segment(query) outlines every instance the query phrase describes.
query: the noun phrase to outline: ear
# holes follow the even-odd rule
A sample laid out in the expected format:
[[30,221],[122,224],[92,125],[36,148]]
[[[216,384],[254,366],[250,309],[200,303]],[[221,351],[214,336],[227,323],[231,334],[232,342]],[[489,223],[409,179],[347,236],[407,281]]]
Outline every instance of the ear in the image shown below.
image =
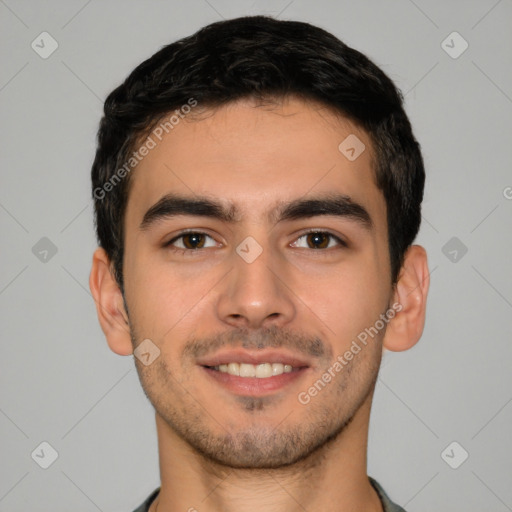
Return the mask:
[[93,254],[93,259],[89,282],[91,292],[95,301],[98,318],[102,329],[105,335],[109,346],[112,351],[120,355],[131,355],[133,350],[130,333],[128,314],[125,309],[122,293],[111,271],[111,263],[104,249],[99,247]]
[[383,342],[383,348],[393,351],[404,351],[415,345],[420,338],[424,328],[426,309],[426,302],[429,286],[429,275],[426,252],[424,248],[414,244],[407,250],[394,293],[393,302],[400,304],[402,308],[388,324],[386,330]]

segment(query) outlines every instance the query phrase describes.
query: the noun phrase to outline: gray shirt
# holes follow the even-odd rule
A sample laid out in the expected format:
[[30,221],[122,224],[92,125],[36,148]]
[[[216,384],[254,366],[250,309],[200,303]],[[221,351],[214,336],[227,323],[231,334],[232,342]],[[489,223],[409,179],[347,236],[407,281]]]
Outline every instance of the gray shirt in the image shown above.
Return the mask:
[[[406,512],[403,508],[396,504],[391,501],[383,489],[377,481],[370,477],[369,478],[370,482],[375,489],[381,501],[383,508],[384,512]],[[157,496],[161,488],[157,488],[134,512],[148,512],[150,506]]]

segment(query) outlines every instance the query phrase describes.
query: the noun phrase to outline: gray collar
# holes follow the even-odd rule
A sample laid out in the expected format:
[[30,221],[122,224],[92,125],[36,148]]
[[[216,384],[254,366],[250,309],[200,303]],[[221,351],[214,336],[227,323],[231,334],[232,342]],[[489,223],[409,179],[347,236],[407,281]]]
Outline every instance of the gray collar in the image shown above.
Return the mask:
[[370,477],[368,477],[372,485],[378,494],[382,504],[384,512],[407,512],[403,508],[396,504],[392,502],[384,490],[377,481]]

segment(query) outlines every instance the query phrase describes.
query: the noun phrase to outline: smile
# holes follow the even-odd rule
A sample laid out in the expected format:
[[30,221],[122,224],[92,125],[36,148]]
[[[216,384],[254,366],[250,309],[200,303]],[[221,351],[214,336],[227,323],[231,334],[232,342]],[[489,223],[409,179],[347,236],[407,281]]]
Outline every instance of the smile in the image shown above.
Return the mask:
[[291,365],[282,363],[262,363],[257,365],[244,363],[230,362],[232,363],[217,365],[219,366],[209,367],[215,370],[232,375],[241,377],[245,377],[268,378],[280,375],[284,373],[290,373],[299,369],[297,368],[293,368]]

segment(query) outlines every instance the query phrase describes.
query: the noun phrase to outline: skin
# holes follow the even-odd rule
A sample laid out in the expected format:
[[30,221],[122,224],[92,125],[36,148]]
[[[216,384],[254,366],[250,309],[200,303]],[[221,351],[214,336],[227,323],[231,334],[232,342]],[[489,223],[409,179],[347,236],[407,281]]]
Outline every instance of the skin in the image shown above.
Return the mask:
[[[111,350],[127,356],[148,337],[161,353],[148,367],[134,358],[144,391],[155,408],[162,489],[150,510],[161,512],[184,510],[243,512],[264,508],[276,512],[303,510],[347,511],[352,510],[382,511],[379,499],[368,480],[366,469],[368,429],[372,397],[383,349],[405,351],[419,340],[423,329],[429,280],[426,253],[420,245],[408,248],[396,287],[391,282],[385,200],[374,179],[371,141],[364,131],[320,105],[290,97],[270,109],[245,99],[208,112],[207,116],[182,120],[140,163],[133,174],[125,218],[125,307],[121,292],[110,271],[110,261],[101,247],[94,252],[90,283],[99,319]],[[254,352],[273,345],[308,358],[309,367],[299,378],[265,397],[240,396],[217,385],[197,361],[200,349],[212,355],[220,347],[243,347]],[[275,223],[267,215],[277,202],[325,195],[337,191],[363,206],[372,218],[371,230],[350,218],[324,215]],[[139,227],[146,211],[169,191],[190,197],[204,196],[237,206],[240,219],[232,223],[199,216],[181,216],[164,219],[144,230]],[[399,303],[402,309],[306,406],[298,401],[298,394],[309,389],[350,347],[357,335],[372,325],[394,303]],[[367,147],[355,161],[349,161],[337,147],[350,134],[355,134]],[[237,254],[236,247],[249,235],[262,247],[262,254],[249,264]],[[207,238],[175,240],[175,248],[202,246],[183,254],[163,245],[178,236],[184,228],[208,234]],[[310,227],[345,240],[347,247],[328,237],[317,242],[304,234]]]

